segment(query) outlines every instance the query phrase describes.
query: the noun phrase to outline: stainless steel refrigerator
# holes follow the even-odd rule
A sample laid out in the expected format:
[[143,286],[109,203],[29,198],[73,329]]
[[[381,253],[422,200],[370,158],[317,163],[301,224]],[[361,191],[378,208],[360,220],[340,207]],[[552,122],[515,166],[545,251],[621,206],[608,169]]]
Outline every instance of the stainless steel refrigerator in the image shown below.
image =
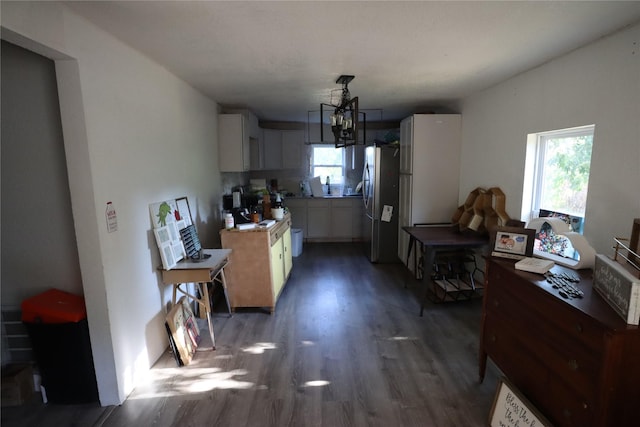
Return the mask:
[[391,263],[399,261],[397,249],[398,233],[399,171],[399,151],[397,147],[385,146],[367,146],[365,150],[365,158],[362,181],[363,199],[365,210],[364,230],[365,242],[365,250],[371,262],[380,263]]

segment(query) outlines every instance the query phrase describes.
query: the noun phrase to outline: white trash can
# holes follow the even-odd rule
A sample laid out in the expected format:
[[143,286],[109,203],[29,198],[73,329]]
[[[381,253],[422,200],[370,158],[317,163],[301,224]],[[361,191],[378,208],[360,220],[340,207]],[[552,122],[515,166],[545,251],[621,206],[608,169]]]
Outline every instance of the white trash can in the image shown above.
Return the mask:
[[301,229],[292,228],[292,253],[293,257],[297,257],[301,255],[302,251],[303,241],[303,230]]

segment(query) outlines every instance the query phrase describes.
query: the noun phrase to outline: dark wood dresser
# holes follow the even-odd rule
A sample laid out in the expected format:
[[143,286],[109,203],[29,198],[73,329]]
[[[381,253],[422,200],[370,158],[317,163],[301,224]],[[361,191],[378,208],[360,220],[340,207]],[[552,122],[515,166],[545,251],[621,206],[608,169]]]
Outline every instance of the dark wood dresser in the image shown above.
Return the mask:
[[515,270],[513,260],[487,259],[487,269],[480,338],[479,372],[481,381],[484,377],[488,356],[517,389],[555,426],[614,426],[619,427],[640,425],[640,330],[637,326],[627,325],[592,288],[592,270],[573,271],[556,265],[551,271],[556,273],[566,271],[579,274],[581,279],[575,286],[584,292],[584,298],[563,299],[541,275]]

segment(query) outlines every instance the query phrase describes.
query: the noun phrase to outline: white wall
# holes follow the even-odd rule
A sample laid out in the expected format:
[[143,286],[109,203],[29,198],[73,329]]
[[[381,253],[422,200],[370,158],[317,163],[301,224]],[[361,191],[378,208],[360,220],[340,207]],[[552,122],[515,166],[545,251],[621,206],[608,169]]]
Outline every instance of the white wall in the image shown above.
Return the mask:
[[499,186],[506,193],[507,213],[513,218],[520,218],[526,141],[527,134],[536,132],[595,124],[595,131],[586,214],[585,237],[598,253],[610,254],[614,236],[630,237],[633,218],[640,217],[640,24],[559,58],[468,98],[462,103],[463,131],[460,200],[461,205],[470,191],[477,187]]
[[[204,244],[210,246],[218,242],[217,232],[220,222],[217,205],[221,199],[221,184],[217,161],[217,105],[155,63],[56,3],[2,3],[2,38],[55,59],[74,221],[78,244],[81,271],[101,403],[105,405],[120,404],[168,345],[164,325],[164,307],[171,293],[161,285],[157,268],[160,263],[152,232],[148,204],[187,195]],[[105,210],[108,201],[114,202],[118,217],[118,232],[107,233]]]
[[[1,300],[4,308],[19,309],[21,302],[52,287],[75,294],[82,294],[82,283],[77,245],[71,209],[71,203],[61,125],[58,94],[54,62],[37,54],[3,41],[1,62],[2,126],[2,194],[2,275]],[[3,364],[11,361],[3,358]]]

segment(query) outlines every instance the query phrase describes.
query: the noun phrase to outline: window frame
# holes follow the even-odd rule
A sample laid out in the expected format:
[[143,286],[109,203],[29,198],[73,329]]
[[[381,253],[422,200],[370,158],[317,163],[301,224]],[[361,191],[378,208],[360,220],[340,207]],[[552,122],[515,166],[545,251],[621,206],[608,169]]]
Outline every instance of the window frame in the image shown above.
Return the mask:
[[[547,209],[548,207],[541,206],[542,192],[543,169],[546,161],[546,144],[549,140],[561,138],[579,137],[580,136],[590,135],[595,143],[595,124],[535,133],[527,135],[526,159],[525,163],[521,217],[527,222],[539,216],[540,209]],[[573,216],[576,212],[564,212]],[[584,223],[584,212],[582,215]],[[586,206],[587,200],[584,201]]]
[[[346,156],[344,148],[336,148],[332,145],[324,144],[312,144],[311,155],[311,163],[310,167],[312,177],[319,176],[324,179],[324,176],[318,175],[317,176],[315,172],[316,168],[320,168],[324,167],[331,168],[340,168],[341,172],[340,179],[334,182],[334,178],[331,179],[331,184],[344,184],[346,177]],[[341,164],[316,164],[316,148],[320,148],[324,149],[329,148],[337,150],[341,150]]]

